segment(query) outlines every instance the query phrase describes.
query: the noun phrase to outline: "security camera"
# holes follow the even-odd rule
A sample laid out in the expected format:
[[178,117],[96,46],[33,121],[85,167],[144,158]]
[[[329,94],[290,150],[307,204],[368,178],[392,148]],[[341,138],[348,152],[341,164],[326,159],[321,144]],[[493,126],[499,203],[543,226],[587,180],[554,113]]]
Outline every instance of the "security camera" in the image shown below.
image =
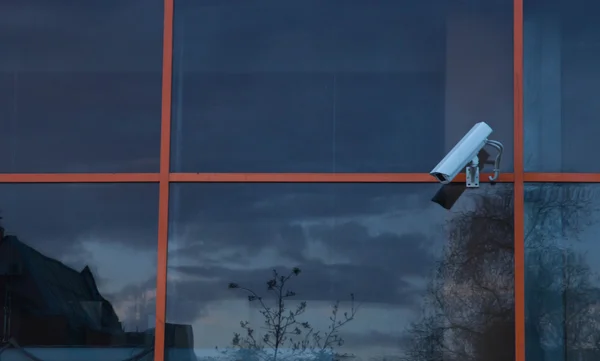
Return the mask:
[[503,150],[503,146],[500,142],[487,139],[493,131],[489,125],[484,122],[479,122],[472,127],[469,131],[452,149],[430,173],[434,177],[443,184],[449,184],[461,171],[466,170],[466,182],[467,188],[475,188],[479,186],[479,178],[480,164],[479,154],[485,146],[491,146],[499,151],[494,163],[494,175],[489,177],[490,182],[498,180],[500,163]]

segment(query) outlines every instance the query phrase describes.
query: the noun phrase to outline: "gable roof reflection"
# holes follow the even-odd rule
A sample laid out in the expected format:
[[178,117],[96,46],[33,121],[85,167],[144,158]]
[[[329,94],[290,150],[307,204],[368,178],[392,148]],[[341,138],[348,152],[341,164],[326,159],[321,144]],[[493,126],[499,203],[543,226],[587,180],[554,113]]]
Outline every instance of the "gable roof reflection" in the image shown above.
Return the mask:
[[[41,316],[58,315],[65,317],[72,328],[76,329],[85,328],[110,333],[123,333],[122,327],[111,303],[101,296],[92,273],[88,266],[79,272],[57,260],[44,255],[21,241],[16,236],[5,236],[0,243],[0,254],[9,255],[8,257],[0,257],[0,274],[9,274],[17,271],[22,272],[22,276],[29,278],[37,288],[41,300],[31,300],[27,311],[32,314]],[[23,289],[24,285],[17,285],[15,290],[24,298],[33,297],[34,293],[30,290]]]

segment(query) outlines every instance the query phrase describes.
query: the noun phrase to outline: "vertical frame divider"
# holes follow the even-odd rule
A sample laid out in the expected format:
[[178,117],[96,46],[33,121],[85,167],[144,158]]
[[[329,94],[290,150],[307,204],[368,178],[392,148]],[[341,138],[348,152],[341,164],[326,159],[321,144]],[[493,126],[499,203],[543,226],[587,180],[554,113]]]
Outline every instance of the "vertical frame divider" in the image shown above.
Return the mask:
[[168,232],[169,197],[170,153],[170,144],[172,81],[173,47],[173,32],[174,0],[164,0],[163,56],[162,75],[161,133],[159,188],[158,242],[157,256],[156,315],[154,361],[161,361],[165,359],[165,334],[166,312],[167,266]]
[[514,107],[514,211],[514,263],[515,285],[514,295],[515,299],[515,361],[525,361],[525,263],[524,226],[524,166],[523,161],[524,157],[523,122],[523,0],[513,0],[513,45],[514,63],[513,67],[514,77],[513,81]]

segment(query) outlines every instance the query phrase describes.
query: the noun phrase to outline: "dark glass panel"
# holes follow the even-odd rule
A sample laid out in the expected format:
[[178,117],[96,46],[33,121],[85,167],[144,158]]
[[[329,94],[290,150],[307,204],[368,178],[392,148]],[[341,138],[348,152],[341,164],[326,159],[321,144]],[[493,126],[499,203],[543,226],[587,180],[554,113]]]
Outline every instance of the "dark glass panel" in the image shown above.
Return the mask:
[[480,1],[421,0],[375,1],[236,1],[180,0],[175,2],[172,166],[177,172],[429,172],[475,123],[485,120],[494,128],[493,138],[503,142],[506,148],[504,171],[512,170],[513,105],[513,4],[511,0]]
[[0,172],[21,173],[95,172],[156,172],[159,167],[163,9],[164,5],[162,0],[110,0],[81,2],[66,0],[9,0],[0,2],[0,42],[2,49],[0,60],[0,132],[3,136],[0,146]]
[[600,248],[597,238],[599,230],[600,211],[599,184],[553,184],[529,184],[525,190],[525,227],[526,265],[525,270],[526,292],[526,351],[528,360],[554,360],[558,361],[579,360],[586,361],[600,359],[600,316],[598,305],[600,298],[600,270],[598,260],[600,256]]
[[[439,186],[432,184],[173,184],[172,189],[168,264],[167,319],[174,327],[167,331],[167,359],[227,360],[281,359],[310,360],[349,355],[364,360],[404,359],[411,360],[483,360],[504,361],[514,359],[513,193],[511,185],[499,184],[465,192],[450,212],[430,201]],[[278,327],[288,338],[274,342]],[[343,323],[331,328],[330,315]],[[280,297],[286,311],[278,311]],[[331,308],[339,302],[339,309]]]
[[600,113],[600,102],[596,99],[600,89],[600,69],[597,65],[600,61],[600,26],[596,15],[600,9],[600,3],[588,0],[524,0],[524,108],[525,166],[526,170],[536,172],[600,172],[600,166],[595,159],[597,152],[597,136],[600,132],[600,123],[597,118]]
[[[137,360],[152,360],[154,340],[156,283],[158,186],[154,184],[1,184],[0,189],[0,206],[2,217],[0,245],[0,339],[3,345],[2,359],[14,360],[31,359],[24,356],[22,349],[41,360],[124,360],[135,356]],[[8,340],[10,344],[9,349],[4,349]]]

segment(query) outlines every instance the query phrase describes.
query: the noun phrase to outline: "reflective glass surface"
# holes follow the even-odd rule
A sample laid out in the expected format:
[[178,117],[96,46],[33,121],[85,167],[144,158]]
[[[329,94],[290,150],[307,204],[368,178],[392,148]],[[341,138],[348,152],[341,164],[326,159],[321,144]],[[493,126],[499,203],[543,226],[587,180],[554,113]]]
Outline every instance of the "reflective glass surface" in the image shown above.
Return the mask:
[[600,104],[597,99],[600,88],[600,69],[597,65],[600,61],[600,24],[597,20],[597,14],[600,10],[600,2],[585,0],[524,0],[524,135],[525,167],[527,171],[542,172],[600,172],[600,166],[593,156],[597,153],[597,136],[600,132],[600,123],[598,119]]
[[24,173],[91,172],[153,172],[159,169],[161,85],[162,57],[163,0],[104,0],[100,1],[40,0],[2,0],[0,4],[0,42],[2,49],[0,62],[0,172]]
[[525,190],[525,227],[526,263],[525,273],[526,289],[526,346],[527,360],[554,360],[558,361],[579,360],[586,361],[600,359],[600,315],[598,304],[600,297],[600,269],[598,260],[600,256],[600,247],[597,241],[597,236],[600,230],[600,184],[548,184],[529,184]]
[[157,243],[158,185],[152,184],[1,184],[0,189],[0,206],[2,218],[0,232],[0,338],[2,360],[123,360],[133,357],[137,360],[149,361],[153,359],[155,316]]
[[514,360],[513,187],[506,184],[484,185],[478,190],[463,193],[450,212],[430,201],[439,186],[430,184],[172,184],[168,259],[167,320],[172,326],[167,331],[167,359],[230,360],[326,360],[346,356],[361,360]]
[[179,172],[429,172],[475,123],[485,120],[494,128],[493,139],[503,142],[506,148],[503,170],[512,170],[513,90],[513,2],[509,0],[479,1],[429,0],[365,0],[241,1],[179,0],[175,2],[172,149],[172,170]]

